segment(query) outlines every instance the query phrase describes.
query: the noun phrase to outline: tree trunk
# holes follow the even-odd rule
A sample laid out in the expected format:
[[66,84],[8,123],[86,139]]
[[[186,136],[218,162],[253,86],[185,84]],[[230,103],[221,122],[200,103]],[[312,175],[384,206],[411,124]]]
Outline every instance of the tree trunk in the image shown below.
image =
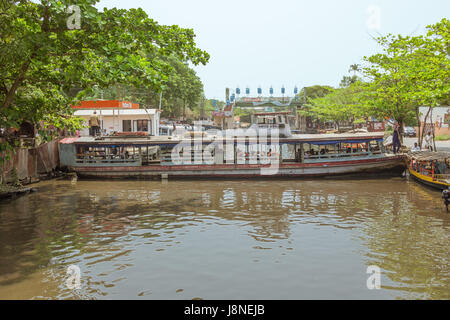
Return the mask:
[[418,144],[421,149],[421,124],[419,112],[419,107],[417,107],[415,108],[416,114],[416,119],[418,124],[417,141]]
[[431,107],[430,106],[431,112],[431,113],[430,117],[433,130],[433,136],[432,134],[433,142],[433,151],[436,152],[437,150],[436,151],[435,135],[435,130],[433,122],[432,111]]
[[399,139],[402,146],[403,144],[403,129],[404,121],[403,119],[399,119],[398,122],[399,127],[398,125],[399,131],[398,129]]
[[9,91],[7,93],[5,99],[2,104],[2,109],[9,107],[12,102],[17,90],[22,83],[25,77],[25,74],[27,71],[31,62],[31,56],[22,66],[20,71],[15,80]]
[[423,126],[424,124],[424,127],[422,131],[422,133],[419,144],[420,148],[422,147],[422,144],[425,131],[425,127],[427,120],[429,114],[431,110],[431,108],[430,106],[425,116]]

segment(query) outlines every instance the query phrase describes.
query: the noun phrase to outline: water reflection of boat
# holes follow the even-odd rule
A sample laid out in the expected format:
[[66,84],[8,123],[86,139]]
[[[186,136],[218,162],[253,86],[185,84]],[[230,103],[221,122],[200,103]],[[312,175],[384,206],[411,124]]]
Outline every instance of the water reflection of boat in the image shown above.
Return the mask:
[[450,185],[450,168],[449,166],[450,152],[439,152],[421,151],[419,152],[411,152],[407,154],[408,170],[411,176],[416,180],[430,187],[442,190],[448,188]]
[[202,134],[198,137],[194,136],[160,137],[110,137],[96,138],[90,137],[65,139],[61,141],[60,148],[61,165],[82,176],[92,177],[121,178],[135,177],[139,178],[176,177],[256,177],[260,176],[283,177],[294,177],[329,176],[349,174],[376,174],[385,173],[399,175],[405,170],[404,156],[387,153],[383,145],[383,133],[370,133],[368,134],[341,134],[295,135],[283,138],[269,136],[265,141],[258,135],[237,136],[233,135],[213,136]]

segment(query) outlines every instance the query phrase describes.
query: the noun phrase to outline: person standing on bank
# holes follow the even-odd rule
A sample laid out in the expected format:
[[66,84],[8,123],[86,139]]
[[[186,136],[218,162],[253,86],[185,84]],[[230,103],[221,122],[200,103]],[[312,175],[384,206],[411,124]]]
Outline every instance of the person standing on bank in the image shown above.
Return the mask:
[[98,118],[96,114],[96,112],[95,110],[93,114],[90,118],[89,123],[90,121],[91,131],[93,136],[97,136],[99,134],[100,128],[100,124]]
[[400,151],[401,145],[400,139],[399,126],[397,122],[395,122],[393,128],[394,129],[393,134],[393,150],[394,154],[395,154]]

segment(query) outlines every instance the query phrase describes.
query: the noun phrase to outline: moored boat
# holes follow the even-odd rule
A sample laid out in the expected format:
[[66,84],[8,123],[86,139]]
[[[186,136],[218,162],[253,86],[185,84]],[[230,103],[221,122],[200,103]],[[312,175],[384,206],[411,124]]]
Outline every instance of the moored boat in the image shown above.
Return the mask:
[[231,134],[209,136],[204,133],[190,133],[186,136],[110,137],[96,138],[92,137],[70,138],[62,140],[60,144],[60,153],[61,165],[81,176],[99,178],[156,178],[163,177],[186,178],[218,177],[225,178],[278,177],[325,177],[339,175],[356,174],[362,177],[369,174],[378,174],[400,175],[405,169],[404,156],[387,153],[383,145],[383,133],[347,134],[299,135],[282,138],[275,136],[260,136],[248,132],[242,136]]
[[447,189],[450,185],[450,152],[441,152],[419,151],[417,152],[411,152],[407,154],[407,165],[410,175],[416,180],[426,185],[439,190]]

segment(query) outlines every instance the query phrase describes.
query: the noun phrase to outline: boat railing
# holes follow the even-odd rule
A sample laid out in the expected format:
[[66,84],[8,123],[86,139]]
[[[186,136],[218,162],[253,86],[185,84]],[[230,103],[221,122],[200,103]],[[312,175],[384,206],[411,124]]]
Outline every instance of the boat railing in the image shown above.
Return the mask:
[[435,180],[442,180],[440,181],[446,180],[450,180],[450,174],[435,174],[434,176]]
[[258,128],[263,129],[283,129],[285,128],[285,124],[283,123],[277,124],[263,123],[259,123],[257,124]]
[[307,158],[304,159],[307,160],[311,160],[330,159],[335,159],[339,158],[340,159],[348,157],[364,157],[371,156],[382,155],[382,151],[377,151],[375,152],[368,152],[348,153],[328,153],[316,155],[311,155]]
[[141,163],[141,157],[138,155],[132,155],[128,157],[122,156],[105,155],[101,156],[95,156],[86,155],[82,156],[78,156],[76,159],[76,163],[79,164],[127,164],[127,165],[131,164],[140,165]]
[[433,176],[433,172],[431,168],[427,168],[422,166],[415,166],[413,165],[412,164],[411,169],[417,173],[425,176],[436,177],[436,175]]

